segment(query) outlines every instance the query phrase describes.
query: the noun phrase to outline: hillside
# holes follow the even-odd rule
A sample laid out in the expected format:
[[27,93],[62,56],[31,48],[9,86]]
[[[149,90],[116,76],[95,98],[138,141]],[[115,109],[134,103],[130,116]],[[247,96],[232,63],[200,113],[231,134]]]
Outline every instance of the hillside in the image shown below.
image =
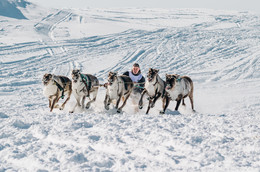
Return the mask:
[[23,0],[17,1],[19,0],[1,0],[0,3],[0,16],[4,16],[13,18],[18,19],[27,19],[19,9],[19,7],[22,8],[26,8],[26,6],[30,4],[30,3]]

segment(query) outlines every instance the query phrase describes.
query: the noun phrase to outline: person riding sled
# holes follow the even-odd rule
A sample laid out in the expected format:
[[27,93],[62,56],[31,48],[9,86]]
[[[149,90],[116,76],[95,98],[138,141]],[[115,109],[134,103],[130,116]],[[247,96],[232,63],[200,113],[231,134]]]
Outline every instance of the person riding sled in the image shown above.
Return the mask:
[[145,81],[145,79],[141,73],[140,67],[138,63],[134,63],[132,68],[131,71],[127,71],[122,74],[128,76],[129,76],[134,83],[134,87],[133,92],[135,94],[139,93],[140,95],[144,89]]

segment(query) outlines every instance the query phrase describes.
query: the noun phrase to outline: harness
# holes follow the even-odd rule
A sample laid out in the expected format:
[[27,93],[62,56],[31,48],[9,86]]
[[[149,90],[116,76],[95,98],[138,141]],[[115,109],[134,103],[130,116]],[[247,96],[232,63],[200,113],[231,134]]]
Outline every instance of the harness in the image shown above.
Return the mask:
[[80,76],[82,80],[82,81],[84,84],[87,90],[88,94],[89,97],[89,93],[92,85],[91,86],[91,82],[89,76],[87,75],[80,74]]
[[178,78],[176,79],[178,83],[179,82],[183,79],[181,78]]
[[[58,88],[61,92],[62,91],[61,99],[62,98],[63,100],[64,96],[64,89],[59,83],[54,80],[53,80],[55,84]],[[64,88],[66,85],[65,83]]]

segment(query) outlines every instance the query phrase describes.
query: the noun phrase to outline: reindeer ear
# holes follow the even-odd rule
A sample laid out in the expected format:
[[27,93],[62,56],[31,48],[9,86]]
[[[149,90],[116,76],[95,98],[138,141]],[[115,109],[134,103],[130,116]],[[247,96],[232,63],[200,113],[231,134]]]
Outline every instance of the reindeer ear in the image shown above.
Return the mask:
[[80,70],[78,69],[74,69],[73,68],[72,73],[76,74],[80,72]]
[[155,69],[155,72],[158,73],[159,71],[159,69]]

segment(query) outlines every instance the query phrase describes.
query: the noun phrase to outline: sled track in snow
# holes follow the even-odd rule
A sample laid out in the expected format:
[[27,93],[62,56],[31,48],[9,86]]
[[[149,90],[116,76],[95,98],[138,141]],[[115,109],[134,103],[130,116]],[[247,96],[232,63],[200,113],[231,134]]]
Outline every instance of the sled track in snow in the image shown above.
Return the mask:
[[[19,69],[20,74],[26,73],[34,77],[41,74],[45,71],[55,71],[60,74],[68,75],[72,67],[71,63],[76,62],[82,66],[84,72],[87,67],[88,62],[98,58],[109,58],[110,54],[117,54],[121,59],[115,64],[105,69],[100,69],[100,72],[94,74],[104,79],[109,71],[117,71],[122,72],[129,69],[134,62],[138,62],[142,64],[143,72],[146,72],[149,67],[160,68],[160,74],[164,75],[167,71],[172,71],[172,73],[176,73],[195,76],[194,80],[216,81],[216,80],[232,78],[236,79],[247,78],[253,75],[258,76],[260,75],[256,70],[259,65],[259,60],[258,45],[255,41],[250,44],[246,41],[258,35],[260,31],[252,30],[249,37],[246,30],[241,35],[241,30],[237,28],[215,32],[203,30],[199,31],[195,28],[188,29],[161,29],[153,31],[130,30],[120,33],[103,36],[98,36],[80,39],[67,40],[56,42],[51,41],[39,42],[31,42],[19,44],[12,46],[4,46],[0,47],[2,56],[15,57],[24,56],[26,57],[22,60],[1,63],[3,77],[8,77],[12,76],[11,70]],[[48,50],[61,49],[62,46],[66,51],[52,54]],[[223,65],[222,70],[214,66],[214,64]],[[29,56],[32,52],[35,56]],[[158,59],[162,63],[157,63]],[[37,71],[33,66],[37,66]],[[204,75],[199,76],[200,72]],[[230,77],[226,78],[227,74]]]

